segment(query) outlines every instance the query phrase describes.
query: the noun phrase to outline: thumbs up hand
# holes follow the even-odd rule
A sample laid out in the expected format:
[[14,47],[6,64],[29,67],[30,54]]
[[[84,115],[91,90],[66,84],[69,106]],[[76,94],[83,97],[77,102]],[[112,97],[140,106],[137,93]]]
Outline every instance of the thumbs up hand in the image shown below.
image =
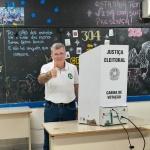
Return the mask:
[[51,71],[51,76],[52,78],[56,78],[57,76],[58,69],[56,67],[56,62],[54,62],[54,66]]

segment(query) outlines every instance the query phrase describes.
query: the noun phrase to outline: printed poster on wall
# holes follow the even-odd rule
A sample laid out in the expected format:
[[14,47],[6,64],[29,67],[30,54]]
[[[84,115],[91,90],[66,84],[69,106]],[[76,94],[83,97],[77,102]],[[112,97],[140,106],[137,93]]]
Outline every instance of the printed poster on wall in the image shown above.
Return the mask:
[[9,8],[4,7],[0,7],[0,25],[24,25],[24,8],[22,7],[7,7]]

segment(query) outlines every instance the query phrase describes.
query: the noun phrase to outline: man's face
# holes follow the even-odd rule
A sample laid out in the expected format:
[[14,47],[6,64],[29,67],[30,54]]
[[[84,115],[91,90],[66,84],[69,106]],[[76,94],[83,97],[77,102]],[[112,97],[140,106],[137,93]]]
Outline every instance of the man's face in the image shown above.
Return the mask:
[[63,48],[62,46],[62,48],[55,50],[57,49],[53,49],[51,55],[52,58],[56,64],[56,65],[59,64],[63,64],[65,61],[66,57],[66,53]]

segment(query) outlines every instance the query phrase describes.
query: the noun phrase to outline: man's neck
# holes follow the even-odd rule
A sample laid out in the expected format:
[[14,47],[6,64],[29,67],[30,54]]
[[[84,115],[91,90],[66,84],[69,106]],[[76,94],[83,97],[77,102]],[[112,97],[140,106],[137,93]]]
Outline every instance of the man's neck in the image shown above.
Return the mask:
[[65,62],[62,64],[57,64],[56,67],[60,69],[66,68],[65,67]]

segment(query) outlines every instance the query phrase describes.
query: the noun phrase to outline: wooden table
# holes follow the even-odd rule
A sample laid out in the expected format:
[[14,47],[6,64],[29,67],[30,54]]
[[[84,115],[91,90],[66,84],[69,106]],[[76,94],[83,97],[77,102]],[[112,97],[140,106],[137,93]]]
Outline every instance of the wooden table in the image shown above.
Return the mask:
[[[91,126],[82,124],[78,124],[78,122],[76,121],[67,121],[65,122],[60,122],[42,123],[43,127],[46,129],[49,134],[50,140],[50,150],[98,150],[102,149],[103,150],[112,150],[110,149],[119,150],[125,150],[129,149],[129,146],[126,133],[121,125],[109,126],[105,127],[99,126]],[[142,149],[142,139],[139,133],[134,131],[136,131],[135,128],[132,124],[129,123],[124,125],[124,126],[130,133],[135,134],[136,132],[136,138],[138,139],[133,138],[132,141],[134,143],[138,142],[141,146],[139,146],[139,150],[141,150]],[[131,121],[139,127],[148,124],[148,123],[141,119],[134,117],[129,117]],[[138,150],[138,148],[135,149]],[[134,134],[133,137],[135,136]]]
[[7,108],[0,108],[0,140],[8,139],[23,138],[28,138],[28,149],[31,150],[31,143],[30,126],[30,113],[32,112],[29,107],[9,107]]
[[140,127],[140,129],[147,130],[147,131],[150,130],[150,123],[149,125],[145,125]]

